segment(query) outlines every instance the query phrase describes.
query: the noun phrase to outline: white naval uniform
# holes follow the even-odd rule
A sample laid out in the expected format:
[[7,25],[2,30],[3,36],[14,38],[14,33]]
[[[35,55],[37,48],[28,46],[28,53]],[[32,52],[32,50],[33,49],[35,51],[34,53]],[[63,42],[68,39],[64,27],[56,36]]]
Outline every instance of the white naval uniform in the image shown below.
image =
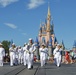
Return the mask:
[[3,66],[3,57],[5,56],[5,52],[4,48],[1,47],[0,50],[0,66]]
[[23,49],[21,48],[19,49],[18,50],[18,57],[19,55],[18,59],[20,65],[21,64],[23,63]]
[[13,65],[15,62],[15,56],[16,58],[15,53],[16,49],[11,47],[9,50],[10,54],[10,66],[14,66]]
[[19,57],[18,48],[16,48],[15,53],[15,63],[13,64],[18,65],[19,63],[18,64]]
[[61,63],[61,50],[58,50],[58,48],[55,48],[53,53],[55,61],[55,64],[59,67]]
[[24,64],[26,67],[27,63],[27,45],[23,47],[23,58]]
[[28,61],[27,59],[28,63],[28,69],[30,69],[33,65],[34,57],[34,53],[36,49],[35,45],[34,44],[32,45],[27,46],[30,48],[27,48],[28,52],[27,50],[27,55]]
[[46,48],[41,48],[39,49],[40,55],[41,67],[45,65],[48,54],[48,49]]

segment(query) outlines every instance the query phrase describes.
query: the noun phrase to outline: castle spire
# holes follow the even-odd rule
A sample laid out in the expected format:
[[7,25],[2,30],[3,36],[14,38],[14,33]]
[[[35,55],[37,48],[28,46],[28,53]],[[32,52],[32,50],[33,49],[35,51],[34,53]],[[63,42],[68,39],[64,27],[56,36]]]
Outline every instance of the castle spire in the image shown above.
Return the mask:
[[51,30],[51,24],[50,23],[51,19],[50,8],[50,7],[48,3],[48,7],[47,20],[47,25],[46,29],[47,33],[47,42],[48,44],[50,38],[51,32],[50,34]]
[[37,36],[35,41],[38,45],[39,43],[38,38]]
[[61,45],[63,50],[65,49],[64,43],[62,39]]
[[50,10],[50,6],[48,6],[48,16],[51,16]]
[[48,3],[48,9],[47,20],[47,31],[51,32],[50,31],[50,24],[51,18],[50,7]]
[[40,19],[40,32],[42,32],[42,24]]
[[51,16],[50,7],[48,2],[48,12],[47,17],[50,16]]

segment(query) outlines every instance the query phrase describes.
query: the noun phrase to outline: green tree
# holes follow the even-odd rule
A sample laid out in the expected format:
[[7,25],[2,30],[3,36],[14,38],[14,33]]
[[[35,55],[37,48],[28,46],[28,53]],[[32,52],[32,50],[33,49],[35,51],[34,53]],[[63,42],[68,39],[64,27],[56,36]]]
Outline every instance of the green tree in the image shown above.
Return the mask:
[[6,53],[10,52],[9,51],[10,41],[4,40],[3,39],[2,43]]

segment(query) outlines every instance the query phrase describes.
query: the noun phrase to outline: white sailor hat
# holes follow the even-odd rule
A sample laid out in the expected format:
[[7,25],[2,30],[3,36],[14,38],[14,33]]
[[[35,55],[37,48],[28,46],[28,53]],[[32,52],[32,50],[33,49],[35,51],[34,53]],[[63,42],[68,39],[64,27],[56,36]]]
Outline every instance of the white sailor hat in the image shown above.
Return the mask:
[[43,42],[42,45],[42,46],[46,46]]
[[29,38],[29,40],[32,40],[32,38]]
[[17,46],[20,48],[22,46]]
[[1,46],[4,44],[0,43],[0,47]]
[[60,44],[57,44],[57,46],[60,46]]
[[14,43],[11,45],[15,45],[15,43]]
[[56,47],[60,47],[60,43],[59,45],[58,43]]
[[26,45],[31,45],[29,43]]
[[24,43],[25,46],[27,43]]

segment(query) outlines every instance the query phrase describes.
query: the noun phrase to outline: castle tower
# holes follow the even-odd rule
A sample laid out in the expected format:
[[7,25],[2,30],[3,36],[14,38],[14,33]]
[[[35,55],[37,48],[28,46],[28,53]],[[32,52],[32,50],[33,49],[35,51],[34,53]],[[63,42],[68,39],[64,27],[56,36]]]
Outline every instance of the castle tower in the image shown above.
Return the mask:
[[39,38],[38,37],[39,41],[39,42],[41,46],[42,36],[42,25],[40,23],[39,35],[38,34]]
[[53,18],[52,20],[51,15],[50,6],[48,6],[47,18],[46,18],[44,23],[43,21],[40,25],[39,34],[38,35],[39,45],[41,46],[42,43],[45,43],[48,48],[49,52],[48,50],[49,53],[49,55],[50,57],[53,53],[54,48],[56,47],[57,41],[57,40],[54,33],[54,27]]
[[36,50],[34,54],[36,55],[38,61],[40,59],[39,56],[39,42],[38,37],[36,37],[35,44]]
[[47,37],[46,38],[46,42],[48,43],[51,36],[49,35],[51,35],[50,31],[51,33],[51,28],[50,24],[51,18],[50,7],[48,5],[48,9],[47,20],[47,26],[46,33]]

